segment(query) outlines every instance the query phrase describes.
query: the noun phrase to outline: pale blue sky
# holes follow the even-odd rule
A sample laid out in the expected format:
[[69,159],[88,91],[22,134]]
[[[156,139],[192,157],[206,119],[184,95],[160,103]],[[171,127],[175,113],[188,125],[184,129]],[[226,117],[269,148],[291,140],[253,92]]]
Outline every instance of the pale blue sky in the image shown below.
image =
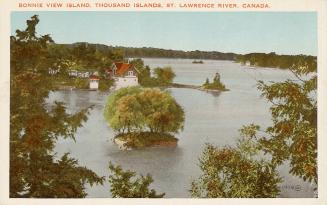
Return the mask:
[[39,14],[40,22],[37,28],[38,34],[50,34],[56,43],[67,43],[82,42],[99,43],[108,45],[136,47],[151,47],[181,50],[199,50],[241,53],[242,54],[252,52],[275,52],[279,54],[300,54],[317,55],[317,17],[315,12],[136,12],[96,12],[92,11],[82,12],[49,11],[45,12],[22,12],[13,12],[11,18],[11,31],[13,35],[16,29],[24,29],[26,25],[25,21],[35,14]]

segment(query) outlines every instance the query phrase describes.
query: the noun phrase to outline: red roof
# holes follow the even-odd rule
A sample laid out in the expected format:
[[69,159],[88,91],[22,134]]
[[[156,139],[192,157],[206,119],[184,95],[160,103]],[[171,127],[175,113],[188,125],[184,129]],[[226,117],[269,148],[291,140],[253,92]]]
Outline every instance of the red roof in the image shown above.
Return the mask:
[[118,75],[122,75],[128,70],[131,68],[132,68],[134,67],[130,64],[126,63],[115,63],[115,65],[117,69],[117,73]]
[[90,78],[90,79],[95,80],[100,80],[100,77],[95,75],[91,75]]

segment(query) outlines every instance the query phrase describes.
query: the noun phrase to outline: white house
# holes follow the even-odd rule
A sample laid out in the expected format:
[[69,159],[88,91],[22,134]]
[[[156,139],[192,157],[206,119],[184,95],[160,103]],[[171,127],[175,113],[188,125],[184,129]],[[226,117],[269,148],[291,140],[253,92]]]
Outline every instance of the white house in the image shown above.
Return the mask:
[[124,87],[133,86],[137,86],[138,84],[138,78],[137,76],[138,72],[136,68],[132,65],[128,63],[114,63],[111,67],[111,68],[107,70],[107,74],[112,78],[115,80],[115,85],[116,89],[119,89]]
[[89,79],[89,88],[92,89],[97,90],[99,87],[99,82],[100,78],[99,77],[95,75],[91,75]]

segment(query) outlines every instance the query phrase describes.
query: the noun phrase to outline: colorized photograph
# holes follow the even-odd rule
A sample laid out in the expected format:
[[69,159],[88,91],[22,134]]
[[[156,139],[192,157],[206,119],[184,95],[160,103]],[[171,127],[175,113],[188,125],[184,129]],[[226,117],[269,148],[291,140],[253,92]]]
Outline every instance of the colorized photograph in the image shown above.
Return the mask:
[[10,133],[9,198],[314,198],[318,198],[317,144],[317,12],[186,12],[98,11],[12,11],[10,26]]

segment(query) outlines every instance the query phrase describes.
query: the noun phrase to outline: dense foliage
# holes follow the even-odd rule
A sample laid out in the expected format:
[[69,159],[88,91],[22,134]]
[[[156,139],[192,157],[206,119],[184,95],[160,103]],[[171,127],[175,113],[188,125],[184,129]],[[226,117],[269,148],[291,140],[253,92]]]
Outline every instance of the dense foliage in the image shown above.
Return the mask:
[[149,189],[150,184],[153,182],[152,176],[148,174],[144,177],[143,175],[136,177],[136,173],[132,171],[128,170],[124,171],[121,167],[122,166],[114,166],[111,162],[109,165],[109,169],[112,174],[109,177],[109,182],[111,186],[110,191],[112,195],[113,198],[162,198],[165,194],[166,193],[159,194],[158,195],[154,189]]
[[99,90],[102,91],[108,91],[111,87],[112,86],[114,85],[114,80],[110,79],[100,79],[99,82]]
[[276,169],[276,166],[268,160],[260,157],[259,156],[258,142],[253,137],[255,132],[259,127],[252,125],[251,126],[241,128],[241,135],[242,137],[236,147],[225,147],[219,148],[209,144],[207,144],[200,159],[200,167],[203,173],[201,177],[193,182],[190,191],[193,197],[222,198],[251,198],[253,197],[258,198],[275,197],[279,194],[278,184],[281,180]]
[[161,133],[175,133],[183,128],[184,120],[184,112],[182,108],[169,93],[155,89],[143,89],[139,87],[126,87],[128,88],[123,88],[110,95],[106,104],[104,114],[105,118],[111,127],[116,131],[123,133],[126,131],[129,133],[134,131],[138,132],[147,131]]
[[159,83],[157,79],[151,76],[151,70],[149,66],[145,66],[144,63],[145,62],[141,59],[137,58],[138,59],[134,59],[131,61],[130,62],[138,71],[138,82],[141,86],[148,87],[154,87],[158,85],[158,83]]
[[78,89],[89,89],[89,79],[87,78],[74,77],[69,75],[70,72],[85,72],[96,73],[100,77],[99,86],[99,91],[107,91],[113,84],[113,80],[107,79],[106,70],[111,66],[113,62],[124,62],[124,53],[120,50],[115,49],[113,50],[102,50],[98,48],[95,44],[79,43],[68,46],[60,44],[56,44],[52,43],[47,48],[48,52],[52,59],[57,59],[50,68],[57,73],[52,75],[52,80],[55,84],[54,83],[55,87],[60,88],[68,86],[77,88]]
[[[123,47],[119,46],[117,47],[109,46],[101,44],[88,44],[89,46],[93,46],[102,52],[110,53],[118,54],[118,55],[123,55],[130,58],[173,58],[196,59],[203,59],[226,60],[234,60],[237,54],[231,53],[225,53],[214,51],[201,51],[197,50],[193,51],[186,51],[178,50],[164,49],[148,47],[137,48],[131,47]],[[70,47],[74,47],[81,44],[85,44],[83,41],[78,43],[70,44],[61,44],[61,46]]]
[[[96,44],[84,43],[77,43],[69,45],[57,44],[51,44],[48,48],[51,55],[55,56],[63,61],[64,59],[65,64],[69,64],[68,68],[74,70],[88,70],[97,71],[101,74],[104,74],[104,69],[110,67],[113,62],[120,61],[124,61],[124,54],[121,50],[117,49],[107,50],[100,49]],[[63,69],[60,71],[64,71]]]
[[151,76],[151,70],[149,66],[144,66],[144,63],[142,59],[133,59],[130,63],[135,66],[138,71],[138,81],[140,85],[146,87],[150,87],[167,86],[172,84],[173,80],[176,76],[171,67],[164,67],[162,68],[158,67],[153,69],[154,73],[154,76]]
[[87,79],[77,78],[73,80],[74,84],[74,87],[78,89],[88,89],[89,87],[89,80]]
[[298,79],[296,80],[288,80],[284,82],[271,83],[267,84],[261,81],[259,82],[258,87],[262,92],[263,96],[273,104],[270,109],[272,116],[273,126],[267,128],[266,133],[268,133],[269,137],[262,136],[260,142],[264,151],[271,154],[273,158],[273,162],[279,165],[289,160],[291,168],[290,173],[303,179],[317,184],[318,177],[317,174],[317,73],[316,75],[317,64],[307,60],[305,57],[299,57],[298,60],[290,69]]
[[169,67],[159,68],[159,67],[154,69],[154,72],[159,82],[164,85],[168,85],[172,83],[174,78],[176,77],[174,76],[176,76],[171,67]]
[[60,157],[53,152],[57,139],[61,137],[74,139],[74,134],[78,128],[87,120],[88,108],[74,114],[66,114],[65,107],[62,103],[57,102],[50,108],[46,107],[46,99],[51,91],[54,87],[48,75],[48,68],[60,65],[60,58],[54,58],[49,51],[49,46],[53,41],[49,35],[39,36],[36,35],[36,26],[40,20],[36,15],[27,20],[27,28],[24,30],[16,30],[16,36],[10,37],[11,49],[10,54],[11,60],[10,93],[10,197],[85,197],[86,195],[84,184],[88,183],[92,185],[95,183],[102,183],[103,179],[90,170],[85,167],[79,166],[76,160],[69,157],[68,152]]
[[317,63],[316,62],[316,57],[312,56],[298,55],[291,56],[293,55],[278,55],[275,53],[268,53],[270,54],[262,53],[249,53],[251,54],[239,55],[236,58],[236,62],[240,62],[242,64],[250,64],[251,66],[268,67],[287,69],[291,68],[294,64],[297,64],[300,59],[301,59],[312,66]]

